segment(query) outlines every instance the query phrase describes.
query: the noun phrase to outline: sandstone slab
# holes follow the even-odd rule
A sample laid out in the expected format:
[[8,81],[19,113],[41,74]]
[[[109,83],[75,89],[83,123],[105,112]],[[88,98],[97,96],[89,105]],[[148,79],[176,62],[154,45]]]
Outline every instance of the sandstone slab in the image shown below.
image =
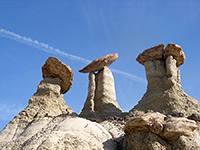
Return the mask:
[[163,132],[162,137],[168,140],[172,140],[176,139],[181,136],[183,135],[187,136],[194,135],[195,131],[198,127],[196,122],[195,121],[184,118],[174,118],[172,117],[167,119],[163,126],[164,126],[164,128]]
[[140,64],[144,65],[144,61],[145,62],[148,60],[162,59],[163,58],[164,50],[164,44],[160,44],[158,45],[145,50],[141,53],[140,53],[136,59]]
[[176,58],[176,64],[178,68],[180,66],[184,63],[185,59],[185,55],[183,51],[182,50],[181,46],[177,45],[178,44],[169,43],[166,47],[164,52],[164,56],[165,60],[169,55],[170,57],[170,55],[174,57],[175,60]]
[[43,77],[44,79],[48,77],[50,77],[54,78],[59,77],[62,81],[61,85],[61,89],[62,93],[66,93],[71,87],[73,80],[73,72],[71,68],[63,63],[58,59],[54,57],[49,57],[45,63],[42,68]]
[[126,133],[136,130],[140,130],[149,131],[159,134],[162,132],[163,128],[163,123],[165,122],[164,120],[166,116],[160,113],[156,112],[157,113],[146,113],[140,116],[135,117],[127,122],[125,127],[124,129]]
[[124,130],[126,134],[130,134],[132,132],[139,130],[151,132],[156,134],[168,140],[174,140],[180,137],[181,136],[187,136],[194,135],[195,132],[198,127],[196,122],[183,117],[174,117],[168,116],[168,117],[160,113],[156,112],[151,112],[135,117],[127,122],[124,128]]
[[99,58],[91,62],[90,64],[83,68],[84,69],[79,70],[79,72],[84,73],[86,73],[98,71],[102,69],[106,66],[108,66],[112,64],[118,57],[118,54],[116,53],[114,54],[109,54]]

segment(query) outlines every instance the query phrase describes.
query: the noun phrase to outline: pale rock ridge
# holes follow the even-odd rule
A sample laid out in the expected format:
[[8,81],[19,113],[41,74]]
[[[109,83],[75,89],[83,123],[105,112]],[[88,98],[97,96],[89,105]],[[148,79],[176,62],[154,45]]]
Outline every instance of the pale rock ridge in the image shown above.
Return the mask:
[[200,104],[194,99],[189,96],[184,92],[180,83],[181,83],[180,78],[180,71],[177,67],[177,62],[173,55],[169,55],[166,59],[162,59],[148,60],[144,62],[144,65],[148,82],[147,90],[143,97],[139,102],[130,112],[130,116],[135,116],[138,111],[146,112],[149,110],[157,111],[166,115],[170,115],[174,113],[180,113],[180,112],[187,116],[188,116],[194,113],[195,114],[200,114]]
[[23,129],[23,131],[17,139],[14,139],[7,142],[0,142],[0,150],[12,150],[16,149],[16,150],[20,149],[25,150],[64,150],[115,150],[117,146],[116,142],[112,140],[112,137],[108,131],[101,126],[101,125],[82,118],[69,116],[65,116],[49,117],[39,118],[32,121],[27,127]]
[[58,78],[44,78],[46,79],[42,80],[38,87],[38,89],[36,93],[31,97],[29,101],[29,105],[22,111],[9,123],[5,127],[0,134],[0,142],[6,141],[10,141],[15,140],[24,132],[24,128],[25,128],[34,120],[38,118],[43,118],[46,116],[56,116],[62,114],[71,114],[73,113],[72,109],[67,106],[63,98],[63,94],[60,93],[61,87],[61,80]]
[[89,78],[88,95],[80,116],[89,119],[94,119],[103,120],[108,117],[113,116],[123,116],[123,113],[117,102],[116,97],[114,81],[112,73],[107,67],[104,67],[103,69],[96,74],[92,72],[89,74]]

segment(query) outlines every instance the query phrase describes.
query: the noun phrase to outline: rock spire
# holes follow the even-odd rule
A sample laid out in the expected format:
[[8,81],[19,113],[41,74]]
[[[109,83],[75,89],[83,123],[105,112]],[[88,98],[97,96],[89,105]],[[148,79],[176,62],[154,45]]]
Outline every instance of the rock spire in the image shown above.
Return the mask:
[[[59,65],[60,61],[56,58],[55,58],[50,57],[47,61],[43,67],[42,66],[43,71],[43,75],[45,79],[41,81],[39,85],[36,93],[30,98],[28,106],[16,116],[15,117],[11,122],[7,124],[3,131],[0,133],[0,137],[1,141],[8,141],[17,139],[19,135],[23,132],[25,127],[26,127],[32,122],[37,119],[46,117],[47,116],[55,116],[63,114],[71,114],[73,113],[72,109],[67,106],[64,100],[62,92],[62,86],[64,86],[64,83],[60,76],[59,72],[61,72],[66,69],[63,63],[64,68],[60,67]],[[73,76],[72,70],[68,69],[72,72],[67,72],[71,75],[66,74],[67,79],[64,80],[70,81]],[[46,72],[44,71],[47,66],[47,69],[49,66],[49,73],[47,70],[46,68]],[[53,60],[53,62],[49,64],[49,60]],[[52,72],[54,72],[55,74],[51,76]],[[9,136],[7,136],[7,132],[9,132]],[[58,65],[57,67],[54,65]],[[56,68],[54,71],[54,67]],[[58,74],[56,74],[57,71]]]
[[143,97],[135,107],[129,112],[129,116],[127,116],[128,121],[123,129],[125,129],[124,144],[123,146],[125,150],[145,150],[149,149],[156,150],[166,150],[179,149],[183,150],[196,149],[200,149],[200,144],[199,123],[200,105],[197,101],[186,94],[183,90],[181,85],[180,74],[180,70],[177,68],[184,63],[185,57],[184,53],[179,45],[169,43],[164,50],[164,43],[146,50],[135,59],[141,64],[144,65],[146,73],[146,77],[148,81],[147,90]]
[[[183,90],[181,85],[180,74],[180,70],[177,68],[184,62],[185,58],[184,52],[183,52],[181,46],[177,45],[171,43],[166,46],[165,51],[163,48],[162,56],[157,57],[157,51],[162,51],[160,50],[165,46],[162,44],[150,49],[146,50],[141,54],[140,54],[136,60],[140,63],[143,62],[145,67],[146,75],[148,82],[147,90],[143,97],[135,107],[130,111],[130,115],[134,115],[134,111],[141,111],[145,112],[149,110],[160,112],[166,115],[170,115],[174,113],[182,113],[186,115],[190,115],[193,113],[200,113],[200,105],[197,101],[186,94]],[[153,57],[155,52],[155,60]],[[143,60],[144,57],[146,61],[140,61]],[[147,56],[150,55],[150,58]]]
[[[93,62],[80,71],[81,72],[90,72],[89,74],[89,78],[88,95],[80,116],[89,119],[94,119],[103,120],[107,117],[114,116],[122,116],[123,113],[117,102],[116,97],[114,81],[112,73],[106,66],[110,65],[111,64],[117,59],[118,55],[119,54],[109,54],[93,61]],[[99,71],[95,74],[94,71]],[[88,70],[86,71],[83,70]]]

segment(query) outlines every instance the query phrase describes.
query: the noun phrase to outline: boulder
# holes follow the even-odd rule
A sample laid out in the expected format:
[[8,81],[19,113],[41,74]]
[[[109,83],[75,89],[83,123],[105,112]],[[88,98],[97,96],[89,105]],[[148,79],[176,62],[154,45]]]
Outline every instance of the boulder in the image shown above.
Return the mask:
[[59,77],[62,80],[61,85],[61,89],[62,93],[66,93],[71,87],[73,80],[73,73],[72,69],[68,66],[64,64],[58,59],[54,57],[49,57],[45,63],[42,67],[42,68],[43,77],[44,79],[48,77],[55,78]]
[[109,66],[110,65],[118,58],[118,54],[116,53],[114,54],[109,54],[99,58],[93,61],[88,65],[82,69],[78,71],[82,73],[87,73],[92,72],[99,71],[105,67],[105,66]]
[[133,132],[132,132],[129,134],[125,134],[124,138],[123,149],[124,150],[172,150],[172,148],[171,144],[167,143],[164,139],[159,136],[158,135],[151,132],[141,130],[137,130]]
[[183,135],[188,136],[193,136],[195,134],[196,130],[198,127],[196,122],[192,120],[190,120],[186,118],[175,118],[171,117],[167,119],[166,120],[164,124],[163,123],[164,128],[163,130],[162,137],[168,140],[174,140]]
[[167,57],[171,55],[171,57],[172,55],[175,60],[176,58],[176,66],[178,67],[182,65],[184,63],[185,59],[185,55],[183,51],[182,50],[181,46],[177,45],[178,44],[169,43],[166,47],[164,53],[164,58],[166,59]]
[[144,65],[144,63],[148,60],[153,60],[158,59],[158,60],[163,58],[164,50],[164,44],[160,44],[158,45],[145,50],[141,53],[140,53],[136,59],[140,64]]
[[166,116],[160,113],[156,112],[157,113],[147,113],[133,118],[127,122],[125,127],[124,129],[126,133],[128,133],[132,131],[133,130],[139,130],[150,131],[157,134],[161,134],[163,129],[164,120]]
[[123,116],[123,112],[119,106],[117,102],[116,97],[114,81],[112,73],[107,67],[104,67],[103,69],[96,74],[92,73],[92,71],[89,75],[89,78],[88,95],[85,103],[81,113],[80,112],[80,116],[88,119],[103,120],[108,117],[113,116]]
[[157,150],[181,149],[187,150],[187,148],[190,149],[199,149],[200,147],[199,148],[200,142],[199,144],[200,137],[198,131],[198,127],[196,122],[183,117],[178,117],[166,116],[157,112],[149,112],[142,115],[140,115],[129,120],[126,124],[124,128],[125,131],[124,142],[123,146],[125,150],[149,150],[147,149]]

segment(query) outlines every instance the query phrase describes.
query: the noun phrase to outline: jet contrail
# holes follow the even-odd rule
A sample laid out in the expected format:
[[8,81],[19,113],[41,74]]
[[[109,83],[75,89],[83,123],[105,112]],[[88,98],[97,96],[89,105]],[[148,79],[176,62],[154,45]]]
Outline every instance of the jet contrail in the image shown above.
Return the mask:
[[[48,53],[52,53],[53,54],[58,55],[69,58],[70,59],[82,62],[82,63],[86,63],[86,64],[91,62],[90,60],[77,56],[69,54],[65,52],[53,47],[48,45],[48,44],[35,40],[32,39],[28,37],[22,36],[13,32],[4,29],[0,29],[0,36],[9,39],[11,39],[24,44],[30,46],[44,51]],[[134,80],[142,83],[146,83],[146,79],[145,81],[144,79],[139,77],[126,72],[124,72],[120,70],[114,69],[110,69],[114,72],[118,74],[120,74],[126,77],[128,77]]]
[[51,46],[49,46],[49,45],[42,42],[40,42],[36,40],[32,40],[32,39],[28,37],[28,38],[15,33],[10,31],[8,31],[4,29],[0,29],[0,36],[5,37],[3,38],[11,39],[16,41],[30,46],[44,51],[50,53],[57,55],[63,56],[73,60],[79,61],[85,63],[89,63],[92,61],[83,58],[81,57],[75,56],[67,53]]
[[123,71],[116,69],[111,68],[110,67],[111,71],[124,76],[127,77],[128,77],[142,83],[146,83],[146,80],[137,76]]

